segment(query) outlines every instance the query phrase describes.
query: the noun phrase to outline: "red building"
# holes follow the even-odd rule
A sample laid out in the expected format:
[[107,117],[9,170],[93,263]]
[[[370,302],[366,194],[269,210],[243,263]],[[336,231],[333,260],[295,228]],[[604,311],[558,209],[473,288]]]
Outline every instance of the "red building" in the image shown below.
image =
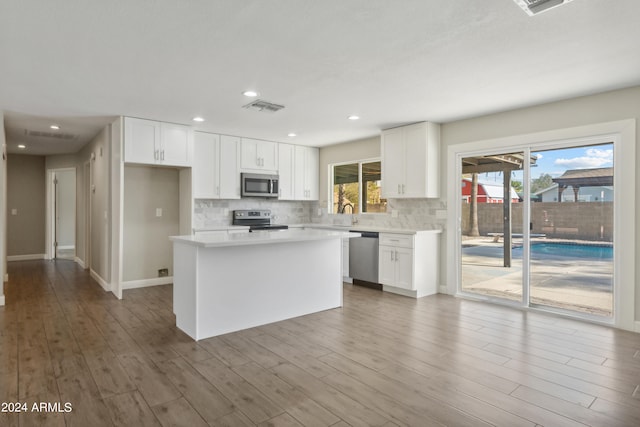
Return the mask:
[[[503,191],[503,184],[496,182],[478,182],[478,190],[477,203],[503,203],[504,196]],[[468,203],[470,202],[471,187],[471,179],[465,179],[462,180],[462,194],[463,202]],[[519,198],[515,190],[511,187],[511,203],[519,203]]]

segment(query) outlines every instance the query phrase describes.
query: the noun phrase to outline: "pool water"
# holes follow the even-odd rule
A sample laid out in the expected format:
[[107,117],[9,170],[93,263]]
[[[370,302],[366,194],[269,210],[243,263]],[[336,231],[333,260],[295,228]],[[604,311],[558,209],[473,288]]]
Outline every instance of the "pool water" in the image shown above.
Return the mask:
[[[567,244],[561,243],[534,243],[531,247],[531,254],[532,258],[548,256],[557,256],[575,258],[613,259],[613,246],[597,245]],[[513,253],[514,257],[522,255],[522,247],[513,248]]]

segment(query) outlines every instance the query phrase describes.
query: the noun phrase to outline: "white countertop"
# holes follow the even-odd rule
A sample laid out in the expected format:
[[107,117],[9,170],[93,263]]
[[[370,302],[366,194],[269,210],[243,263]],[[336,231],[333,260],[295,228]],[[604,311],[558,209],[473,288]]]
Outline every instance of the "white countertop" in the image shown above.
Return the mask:
[[442,233],[442,229],[425,229],[389,228],[372,226],[362,225],[361,224],[345,225],[319,224],[309,223],[310,224],[291,225],[288,227],[300,227],[320,229],[353,231],[358,232],[363,232],[367,231],[372,232],[386,233],[403,234],[432,233]]
[[193,229],[194,233],[197,232],[224,231],[245,230],[249,230],[249,226],[244,226],[226,225],[222,225],[220,226],[216,226],[204,228],[197,229]]
[[299,229],[293,228],[294,229],[271,231],[260,231],[248,233],[236,233],[219,235],[199,236],[192,235],[178,236],[171,236],[169,239],[174,242],[178,242],[207,248],[250,245],[271,244],[296,242],[318,240],[359,237],[360,233],[351,233],[347,231]]

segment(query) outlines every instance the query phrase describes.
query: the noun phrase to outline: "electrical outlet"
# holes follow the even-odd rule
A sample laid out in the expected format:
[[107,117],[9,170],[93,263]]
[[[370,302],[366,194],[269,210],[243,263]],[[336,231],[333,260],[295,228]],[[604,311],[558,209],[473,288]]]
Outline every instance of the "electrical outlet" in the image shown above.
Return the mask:
[[158,270],[158,277],[167,277],[168,275],[168,268],[163,268]]
[[396,218],[400,215],[399,214],[398,210],[394,209],[393,210],[392,208],[391,213],[392,218]]

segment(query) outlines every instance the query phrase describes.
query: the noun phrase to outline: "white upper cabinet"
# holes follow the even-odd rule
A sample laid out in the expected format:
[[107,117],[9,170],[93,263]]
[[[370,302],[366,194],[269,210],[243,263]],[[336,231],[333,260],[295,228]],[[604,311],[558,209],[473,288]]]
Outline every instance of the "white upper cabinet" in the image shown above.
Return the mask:
[[246,138],[241,138],[241,170],[258,171],[267,171],[274,172],[278,170],[278,144],[273,142]]
[[294,146],[289,144],[279,144],[278,151],[278,157],[279,193],[278,198],[281,200],[295,200],[294,188],[295,176],[294,172],[295,170],[295,165]]
[[192,172],[193,188],[193,198],[202,199],[240,199],[239,147],[241,138],[201,132],[195,132],[194,143],[194,159]]
[[294,191],[296,200],[318,200],[319,196],[319,150],[313,147],[295,146],[295,170]]
[[124,147],[124,162],[131,163],[188,167],[192,166],[193,150],[193,130],[187,126],[134,118],[124,117]]
[[241,195],[240,182],[240,138],[234,136],[220,135],[219,175],[220,199],[239,199]]
[[440,125],[435,123],[423,122],[415,124],[391,129],[383,131],[381,139],[382,171],[382,195],[386,198],[434,198],[439,197]]
[[219,162],[219,135],[201,132],[194,132],[194,159],[192,171],[193,198],[200,199],[206,199],[219,198],[219,178],[218,174],[219,170],[218,166]]

